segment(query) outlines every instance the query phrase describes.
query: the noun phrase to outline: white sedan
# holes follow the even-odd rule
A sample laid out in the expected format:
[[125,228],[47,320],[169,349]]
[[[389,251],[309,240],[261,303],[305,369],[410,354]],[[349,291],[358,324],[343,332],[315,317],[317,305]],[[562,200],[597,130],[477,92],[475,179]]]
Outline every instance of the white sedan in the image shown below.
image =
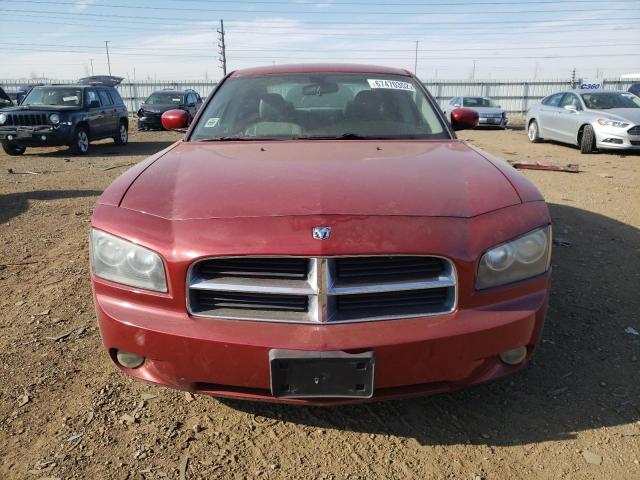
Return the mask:
[[573,90],[553,94],[544,98],[540,103],[535,105],[528,111],[526,121],[529,140],[534,143],[547,139],[579,146],[582,153],[589,153],[597,149],[625,149],[640,150],[640,98],[628,92],[593,90]]

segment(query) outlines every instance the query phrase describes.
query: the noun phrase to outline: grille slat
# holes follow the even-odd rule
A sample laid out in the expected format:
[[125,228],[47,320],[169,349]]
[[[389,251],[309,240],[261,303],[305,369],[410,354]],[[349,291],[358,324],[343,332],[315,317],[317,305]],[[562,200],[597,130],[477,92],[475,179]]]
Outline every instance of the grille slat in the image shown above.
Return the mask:
[[456,276],[451,262],[438,257],[418,256],[362,256],[356,257],[317,258],[283,257],[240,257],[207,259],[192,265],[189,275],[189,312],[198,316],[253,320],[297,322],[343,322],[398,318],[451,313],[455,307]]
[[308,259],[304,258],[236,258],[234,259],[215,259],[202,262],[198,265],[199,273],[207,278],[218,277],[260,277],[286,279],[304,279],[308,271]]
[[640,125],[637,125],[633,127],[629,129],[628,128],[628,133],[632,135],[640,135]]

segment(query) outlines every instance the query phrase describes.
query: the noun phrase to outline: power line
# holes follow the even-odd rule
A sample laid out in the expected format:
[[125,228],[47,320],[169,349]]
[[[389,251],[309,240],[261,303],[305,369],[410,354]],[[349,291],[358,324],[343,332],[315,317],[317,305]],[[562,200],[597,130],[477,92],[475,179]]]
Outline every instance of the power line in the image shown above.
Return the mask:
[[[437,12],[423,11],[419,12],[415,11],[341,11],[337,12],[333,11],[321,11],[317,10],[305,11],[292,11],[290,8],[285,10],[225,9],[190,8],[182,6],[176,7],[170,7],[154,6],[152,10],[183,11],[191,11],[217,13],[249,13],[253,14],[264,13],[275,13],[323,15],[361,14],[372,15],[417,15],[422,14],[451,15],[451,11]],[[460,13],[473,14],[512,14],[535,13],[565,13],[602,11],[599,5],[594,8],[588,8],[584,9],[576,8],[566,8],[550,10],[531,10],[477,11],[465,11]],[[76,2],[67,2],[44,0],[20,0],[19,3],[64,5],[76,6],[83,5],[95,7],[138,9],[148,10],[150,7],[122,4],[89,3],[83,4],[79,4]],[[422,7],[443,6],[450,7],[450,4],[423,4]],[[613,7],[608,6],[606,10],[628,10],[627,7]],[[558,6],[558,2],[547,2],[552,6]],[[512,3],[508,5],[515,6],[523,5],[520,3]],[[304,4],[299,4],[296,6],[307,6]],[[467,6],[475,4],[464,4]],[[501,5],[504,3],[498,3],[497,5]],[[479,3],[474,5],[483,5]]]
[[[58,15],[62,15],[66,17],[70,15],[88,17],[131,19],[140,20],[139,17],[128,15],[68,12],[43,11],[4,9],[5,12],[21,14],[34,14],[39,16]],[[356,21],[322,20],[318,21],[310,20],[305,20],[303,24],[334,25],[389,25],[389,21],[372,22],[374,21]],[[529,24],[542,22],[546,20],[538,19],[534,20],[531,19],[527,20],[502,20],[482,21],[482,25],[515,24]],[[235,20],[231,19],[229,23],[237,23],[241,24],[252,23],[255,28],[262,28],[281,21],[267,20],[259,22],[255,22],[244,20]],[[478,20],[462,22],[460,21],[450,22],[438,22],[438,25],[478,25]],[[555,23],[563,22],[566,23],[578,23],[582,24],[585,21],[596,21],[600,18],[582,18],[578,20],[554,20]],[[429,22],[425,21],[412,22],[404,21],[395,25],[407,25],[432,26]],[[636,20],[640,20],[640,17],[630,17],[608,17],[607,20],[625,21]],[[145,16],[144,20],[162,20],[170,22],[176,20],[168,17],[159,17]]]
[[[558,0],[536,0],[517,2],[507,0],[505,1],[456,2],[437,2],[429,3],[421,2],[417,3],[413,2],[393,2],[393,6],[397,7],[402,6],[444,6],[448,7],[455,6],[468,6],[481,5],[485,6],[500,5],[537,4],[549,4],[554,5],[558,4]],[[360,2],[347,1],[345,2],[335,2],[331,3],[331,7],[352,6],[390,6],[389,2],[369,2],[364,3]],[[288,1],[279,1],[251,0],[242,3],[253,5],[279,5],[294,6]],[[567,0],[562,3],[578,4],[602,4],[602,0]],[[181,0],[180,4],[188,3],[209,5],[212,3],[207,0],[202,1],[194,0]],[[67,2],[52,2],[48,0],[29,0],[24,3],[46,3],[67,4]],[[98,4],[88,2],[71,2],[73,5],[90,7]],[[216,3],[226,3],[237,4],[239,0],[216,0]],[[628,0],[609,0],[609,3],[615,3],[628,2]],[[305,6],[310,4],[299,3],[297,6]],[[182,8],[180,7],[174,7],[174,10]],[[150,7],[140,7],[148,9]],[[359,11],[361,14],[366,12]]]

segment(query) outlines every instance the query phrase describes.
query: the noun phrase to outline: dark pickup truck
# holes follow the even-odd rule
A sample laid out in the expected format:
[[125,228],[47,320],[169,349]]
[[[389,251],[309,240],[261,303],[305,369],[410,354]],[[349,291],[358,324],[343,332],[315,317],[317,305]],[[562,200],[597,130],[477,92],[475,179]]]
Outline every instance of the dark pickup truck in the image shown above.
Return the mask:
[[87,154],[91,141],[107,138],[113,138],[116,144],[123,145],[128,142],[128,112],[120,96],[114,86],[121,80],[117,77],[92,77],[80,80],[78,84],[36,86],[29,92],[20,105],[0,109],[0,141],[5,152],[10,155],[22,155],[28,147],[57,146],[68,145],[74,154]]

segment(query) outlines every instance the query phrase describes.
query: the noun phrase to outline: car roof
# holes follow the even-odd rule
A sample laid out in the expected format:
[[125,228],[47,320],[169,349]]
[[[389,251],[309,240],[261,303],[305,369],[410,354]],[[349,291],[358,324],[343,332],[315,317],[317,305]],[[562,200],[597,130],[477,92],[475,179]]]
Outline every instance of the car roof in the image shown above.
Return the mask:
[[314,73],[357,73],[388,74],[410,76],[411,74],[408,70],[396,68],[371,65],[349,64],[330,63],[326,64],[316,63],[310,63],[308,64],[296,64],[268,66],[249,68],[235,71],[231,73],[230,77],[246,77],[281,74]]

